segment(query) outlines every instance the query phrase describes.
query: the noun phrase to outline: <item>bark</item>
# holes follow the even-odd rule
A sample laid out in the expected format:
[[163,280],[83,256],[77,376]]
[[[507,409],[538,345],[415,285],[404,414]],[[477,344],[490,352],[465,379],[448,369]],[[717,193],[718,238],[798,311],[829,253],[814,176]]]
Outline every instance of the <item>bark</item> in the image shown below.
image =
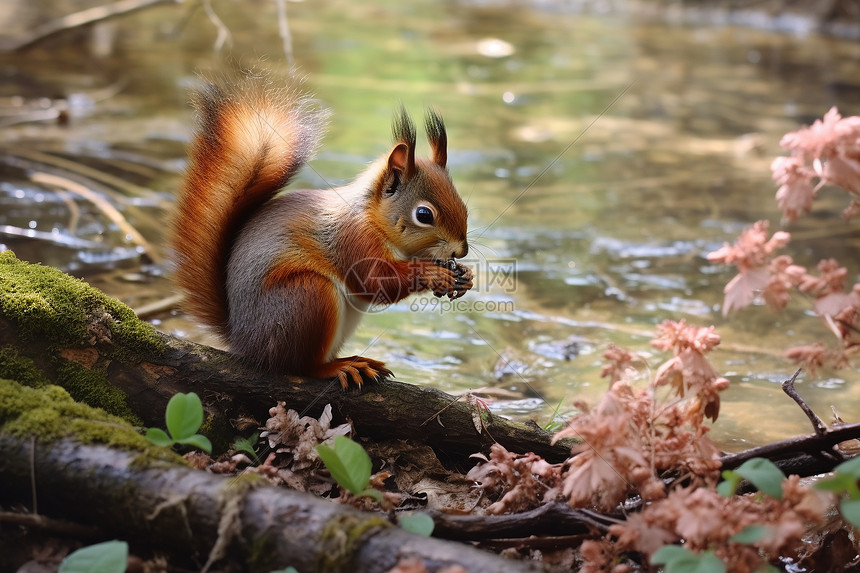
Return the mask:
[[540,571],[536,563],[512,561],[460,544],[415,535],[390,525],[383,517],[281,488],[252,485],[247,479],[219,476],[181,467],[137,464],[135,453],[67,440],[46,444],[38,443],[33,453],[30,440],[17,439],[0,435],[0,473],[3,477],[0,499],[5,504],[27,504],[31,498],[31,472],[35,477],[35,490],[40,513],[99,527],[131,542],[133,549],[144,551],[156,548],[197,569],[222,560],[247,564],[249,569],[270,570],[291,565],[302,571],[345,571],[368,572],[388,571],[402,558],[417,558],[431,570],[444,565],[458,564],[471,572]]
[[[860,423],[856,424],[848,424],[827,429],[822,433],[799,436],[732,454],[725,455],[721,459],[724,469],[733,469],[750,459],[756,457],[766,458],[774,462],[786,475],[797,474],[803,477],[829,472],[843,461],[843,456],[834,449],[840,443],[860,439]],[[856,454],[857,445],[856,441],[853,445]]]
[[[145,420],[158,421],[168,399],[177,391],[195,391],[200,395],[211,414],[231,419],[245,416],[264,421],[270,408],[283,399],[291,409],[318,417],[326,403],[331,403],[336,420],[351,419],[359,436],[378,440],[405,439],[428,444],[439,453],[465,458],[497,441],[512,451],[534,451],[551,461],[561,461],[570,455],[570,442],[552,445],[550,433],[483,412],[477,412],[464,401],[435,389],[391,380],[365,383],[360,389],[341,390],[339,382],[297,378],[292,376],[266,376],[248,369],[217,350],[164,336],[168,349],[164,355],[142,363],[113,363],[108,370],[108,379],[134,399],[133,409]],[[480,433],[475,420],[476,414],[484,414]]]
[[[47,341],[20,343],[13,324],[0,318],[0,343],[15,345],[20,353],[31,358],[45,377],[58,384],[57,359],[73,360],[90,369],[103,369],[108,381],[127,395],[128,407],[148,426],[163,427],[166,402],[177,392],[196,392],[201,398],[210,420],[208,433],[217,447],[225,444],[246,428],[237,426],[243,423],[251,427],[264,424],[269,410],[280,400],[301,413],[318,417],[326,403],[331,403],[336,424],[350,418],[360,436],[378,440],[405,439],[427,444],[445,459],[465,465],[470,454],[484,450],[496,440],[511,451],[533,451],[555,463],[569,457],[571,441],[551,445],[551,435],[534,425],[530,426],[474,409],[465,401],[435,389],[391,380],[368,382],[359,389],[351,387],[344,392],[338,382],[262,374],[246,367],[225,352],[159,333],[164,349],[158,352],[137,348],[131,353],[112,344],[82,340],[76,348],[62,348]],[[478,414],[483,421],[476,424]]]
[[615,518],[588,510],[571,508],[567,503],[557,501],[544,504],[534,509],[518,513],[502,515],[452,515],[439,512],[430,512],[435,522],[434,536],[448,539],[469,540],[481,540],[509,538],[526,538],[532,536],[567,536],[594,533],[605,534],[611,524],[619,520]]

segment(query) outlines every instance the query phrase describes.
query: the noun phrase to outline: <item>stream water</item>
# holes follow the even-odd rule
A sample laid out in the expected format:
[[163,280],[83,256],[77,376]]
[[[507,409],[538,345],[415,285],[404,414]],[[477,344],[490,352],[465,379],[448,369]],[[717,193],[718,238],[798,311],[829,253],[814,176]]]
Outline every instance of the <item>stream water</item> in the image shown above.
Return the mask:
[[[595,402],[608,385],[599,376],[602,353],[611,342],[632,349],[654,370],[664,357],[648,345],[656,324],[667,318],[716,327],[724,342],[712,356],[715,367],[732,381],[713,433],[725,448],[734,450],[810,431],[808,421],[779,388],[796,367],[781,355],[789,345],[831,340],[827,330],[811,313],[809,301],[797,300],[779,315],[761,306],[721,318],[722,289],[733,271],[709,264],[704,257],[758,218],[780,225],[769,168],[782,135],[838,106],[844,115],[860,114],[860,43],[812,35],[789,35],[746,28],[687,26],[639,21],[623,14],[575,13],[546,2],[530,8],[517,3],[316,1],[287,4],[293,52],[309,87],[335,113],[321,152],[295,185],[321,187],[347,182],[390,146],[390,115],[400,101],[418,117],[427,104],[438,108],[448,124],[450,172],[470,210],[471,262],[478,276],[476,289],[454,305],[416,296],[366,318],[343,354],[363,353],[386,362],[402,381],[432,385],[451,392],[483,391],[496,412],[546,425],[555,409],[570,415],[574,398]],[[0,243],[24,258],[68,270],[136,308],[173,295],[162,242],[192,123],[187,100],[199,69],[217,69],[226,60],[252,62],[264,57],[271,68],[285,68],[275,2],[212,3],[231,38],[222,52],[214,52],[218,31],[204,11],[184,4],[154,7],[81,32],[59,36],[21,53],[0,55]],[[860,242],[857,226],[839,218],[847,199],[835,190],[823,192],[811,216],[785,227],[795,237],[785,252],[809,267],[823,257],[836,257],[856,280]],[[860,378],[857,367],[802,376],[797,388],[819,415],[829,420],[831,403],[848,422],[860,408]],[[33,177],[34,172],[70,178],[105,198],[154,247],[151,261],[94,202]],[[168,310],[152,318],[159,329],[213,344],[212,338],[180,312]]]

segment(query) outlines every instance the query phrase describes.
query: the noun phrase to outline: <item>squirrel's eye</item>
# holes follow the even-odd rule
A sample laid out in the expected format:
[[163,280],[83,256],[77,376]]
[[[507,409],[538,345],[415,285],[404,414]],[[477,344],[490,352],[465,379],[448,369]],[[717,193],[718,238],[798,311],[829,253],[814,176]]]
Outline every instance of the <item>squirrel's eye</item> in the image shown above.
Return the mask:
[[434,221],[434,217],[433,213],[429,207],[423,206],[416,207],[415,214],[414,214],[416,222],[420,225],[428,226],[433,225]]

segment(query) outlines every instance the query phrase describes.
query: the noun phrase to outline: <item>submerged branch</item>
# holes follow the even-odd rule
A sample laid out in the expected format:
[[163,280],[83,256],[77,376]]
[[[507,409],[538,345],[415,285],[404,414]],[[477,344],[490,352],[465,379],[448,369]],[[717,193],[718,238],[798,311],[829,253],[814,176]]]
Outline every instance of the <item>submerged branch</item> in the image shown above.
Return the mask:
[[145,8],[158,4],[167,3],[175,3],[179,0],[120,0],[110,4],[90,8],[50,20],[39,25],[28,31],[26,35],[20,38],[12,38],[0,43],[0,51],[17,51],[28,47],[56,34]]

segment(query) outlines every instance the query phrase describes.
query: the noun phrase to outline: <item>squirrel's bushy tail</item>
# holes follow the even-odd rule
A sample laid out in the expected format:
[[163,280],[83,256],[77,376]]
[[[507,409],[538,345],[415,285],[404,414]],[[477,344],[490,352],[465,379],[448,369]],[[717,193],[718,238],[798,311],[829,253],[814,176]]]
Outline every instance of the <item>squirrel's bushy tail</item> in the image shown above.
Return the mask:
[[176,281],[184,292],[186,310],[224,337],[228,335],[228,309],[226,291],[226,270],[231,246],[242,227],[255,212],[284,186],[316,150],[329,112],[316,107],[311,99],[296,89],[275,89],[269,78],[253,72],[246,72],[240,77],[207,82],[195,95],[193,100],[198,116],[198,127],[189,151],[189,164],[177,202],[177,215],[173,222],[172,245],[175,261]]

